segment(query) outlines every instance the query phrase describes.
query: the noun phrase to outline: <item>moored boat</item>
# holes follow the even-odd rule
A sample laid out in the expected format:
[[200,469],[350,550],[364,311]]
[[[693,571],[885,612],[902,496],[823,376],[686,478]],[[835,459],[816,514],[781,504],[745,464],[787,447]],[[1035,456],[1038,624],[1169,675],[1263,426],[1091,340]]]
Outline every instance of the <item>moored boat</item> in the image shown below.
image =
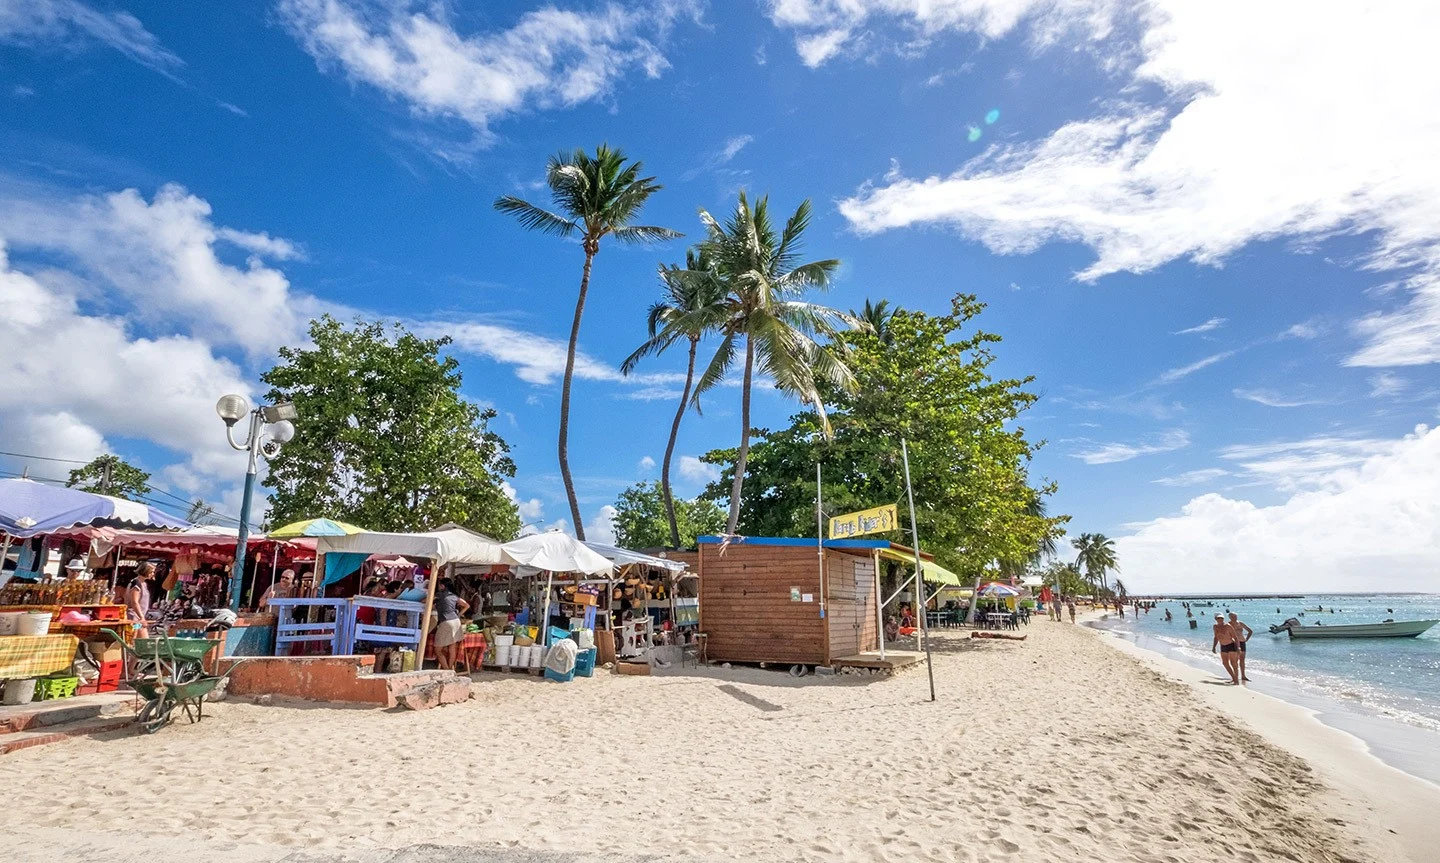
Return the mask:
[[1292,619],[1277,627],[1272,627],[1272,632],[1287,631],[1292,639],[1349,638],[1417,637],[1437,624],[1440,620],[1390,621],[1366,624],[1325,625],[1303,626]]

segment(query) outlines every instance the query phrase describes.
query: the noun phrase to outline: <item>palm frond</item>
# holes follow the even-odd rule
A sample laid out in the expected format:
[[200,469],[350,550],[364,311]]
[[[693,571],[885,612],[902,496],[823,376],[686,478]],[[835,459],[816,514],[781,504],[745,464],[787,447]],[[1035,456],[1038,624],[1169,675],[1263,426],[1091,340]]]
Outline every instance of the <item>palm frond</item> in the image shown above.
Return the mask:
[[500,196],[494,203],[494,208],[499,212],[514,216],[524,228],[558,236],[569,236],[579,228],[575,221],[569,220],[517,197],[509,196]]
[[715,352],[702,375],[697,379],[692,396],[692,403],[698,410],[700,396],[722,382],[733,364],[737,349],[735,332],[727,332]]
[[675,239],[685,236],[681,233],[668,228],[653,226],[626,226],[611,229],[616,240],[628,244],[647,244]]

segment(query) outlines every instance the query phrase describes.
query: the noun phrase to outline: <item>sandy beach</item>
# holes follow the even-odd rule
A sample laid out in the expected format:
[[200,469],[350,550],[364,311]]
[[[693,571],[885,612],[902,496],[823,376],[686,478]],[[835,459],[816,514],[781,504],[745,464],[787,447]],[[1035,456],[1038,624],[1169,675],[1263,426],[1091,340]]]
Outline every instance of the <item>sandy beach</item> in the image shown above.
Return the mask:
[[[401,849],[423,844],[476,847],[472,860],[656,857],[684,860],[931,861],[1337,861],[1423,860],[1440,831],[1406,815],[1440,803],[1440,789],[1394,772],[1309,717],[1269,698],[1221,688],[1115,646],[1099,632],[1040,619],[1028,626],[1025,643],[973,641],[951,632],[936,637],[938,703],[928,703],[924,669],[889,679],[850,676],[805,678],[755,669],[691,669],[651,678],[606,676],[564,686],[520,676],[478,675],[480,696],[465,704],[418,713],[308,705],[217,704],[203,725],[175,725],[150,738],[84,739],[0,758],[0,784],[24,789],[0,814],[0,831],[19,861],[194,859],[200,842],[209,861],[306,860],[430,859]],[[71,797],[65,777],[81,772],[90,790]],[[1270,741],[1296,742],[1317,767]]]

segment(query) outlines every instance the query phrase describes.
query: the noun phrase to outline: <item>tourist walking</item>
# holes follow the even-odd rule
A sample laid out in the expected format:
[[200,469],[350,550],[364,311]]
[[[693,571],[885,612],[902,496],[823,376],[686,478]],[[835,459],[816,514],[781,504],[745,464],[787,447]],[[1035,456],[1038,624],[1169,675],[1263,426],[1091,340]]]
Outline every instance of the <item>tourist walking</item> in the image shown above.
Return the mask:
[[1071,624],[1075,623],[1076,617],[1076,607],[1074,597],[1069,597],[1067,600],[1066,605]]
[[1218,649],[1222,665],[1229,676],[1233,685],[1240,685],[1238,666],[1239,647],[1236,641],[1235,629],[1227,622],[1222,614],[1216,613],[1214,617],[1212,648],[1212,654]]
[[469,609],[469,604],[454,592],[454,585],[449,577],[440,578],[434,600],[434,606],[438,622],[436,626],[434,641],[438,666],[442,669],[453,669],[457,661],[464,636],[464,624],[462,617]]
[[1239,676],[1242,681],[1248,682],[1250,678],[1246,674],[1246,661],[1247,643],[1253,635],[1253,631],[1249,626],[1239,619],[1237,613],[1229,612],[1229,623],[1233,630],[1238,648],[1238,656],[1237,663]]

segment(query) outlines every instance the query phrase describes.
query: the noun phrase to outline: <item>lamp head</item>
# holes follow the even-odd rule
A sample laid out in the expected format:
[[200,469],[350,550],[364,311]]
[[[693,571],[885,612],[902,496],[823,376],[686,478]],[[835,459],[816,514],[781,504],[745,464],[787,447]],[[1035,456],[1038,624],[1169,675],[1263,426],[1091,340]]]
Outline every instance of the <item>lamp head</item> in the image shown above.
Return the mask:
[[267,423],[275,424],[284,421],[292,421],[298,418],[298,413],[293,404],[289,402],[282,402],[274,405],[261,407],[261,410],[264,418]]
[[281,421],[270,424],[267,430],[271,440],[278,444],[283,444],[292,440],[295,434],[295,427],[289,420],[282,420]]
[[216,411],[219,417],[229,426],[233,426],[250,412],[249,402],[242,396],[234,394],[229,394],[222,397],[216,404]]

